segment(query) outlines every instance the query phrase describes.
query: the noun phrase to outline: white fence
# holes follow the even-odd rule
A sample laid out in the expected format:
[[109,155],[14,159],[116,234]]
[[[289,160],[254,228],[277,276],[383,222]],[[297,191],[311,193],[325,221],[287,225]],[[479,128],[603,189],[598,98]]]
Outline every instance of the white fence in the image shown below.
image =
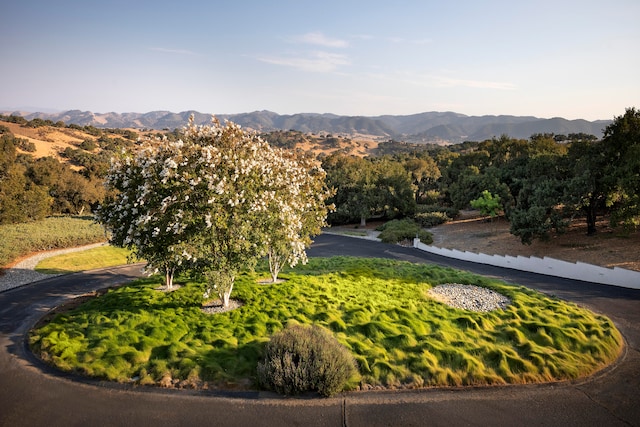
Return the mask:
[[414,241],[414,247],[427,252],[456,259],[489,265],[554,276],[603,284],[640,289],[640,272],[615,267],[607,268],[580,262],[574,263],[547,257],[542,258],[534,257],[490,255],[453,249],[447,249],[423,244],[417,237]]

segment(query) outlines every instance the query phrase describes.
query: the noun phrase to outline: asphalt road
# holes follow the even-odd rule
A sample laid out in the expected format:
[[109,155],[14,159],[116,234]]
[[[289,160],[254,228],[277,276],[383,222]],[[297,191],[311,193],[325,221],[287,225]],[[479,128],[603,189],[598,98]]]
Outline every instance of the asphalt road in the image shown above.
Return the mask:
[[524,285],[572,301],[610,317],[621,331],[627,341],[626,350],[617,364],[586,380],[545,385],[438,389],[414,391],[355,392],[328,399],[314,398],[283,398],[267,392],[236,393],[194,392],[125,387],[68,377],[45,367],[31,356],[25,346],[25,333],[47,311],[76,295],[130,280],[140,275],[140,266],[127,266],[54,278],[0,293],[0,426],[117,426],[176,425],[329,426],[490,425],[611,426],[640,425],[640,291],[568,280],[457,261],[424,253],[414,249],[339,236],[321,235],[309,251],[309,256],[343,255],[392,258],[450,266]]

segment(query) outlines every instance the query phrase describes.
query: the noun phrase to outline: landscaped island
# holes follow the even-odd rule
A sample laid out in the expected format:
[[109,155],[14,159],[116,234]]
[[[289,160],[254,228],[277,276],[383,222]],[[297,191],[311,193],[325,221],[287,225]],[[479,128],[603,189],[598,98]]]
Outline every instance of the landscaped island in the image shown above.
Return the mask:
[[[592,374],[616,360],[623,345],[622,337],[609,319],[572,304],[531,290],[453,269],[388,260],[336,257],[310,259],[308,265],[286,270],[281,276],[285,281],[275,284],[261,284],[259,280],[270,276],[266,264],[237,277],[233,298],[241,302],[240,308],[216,314],[208,314],[203,310],[205,283],[176,280],[179,288],[171,292],[161,292],[162,280],[156,276],[113,289],[71,310],[60,313],[30,332],[31,349],[44,360],[62,370],[119,382],[176,387],[211,388],[215,387],[256,388],[257,365],[271,336],[292,324],[317,325],[329,331],[356,358],[359,374],[350,377],[345,390],[529,383],[573,379]],[[485,312],[478,312],[454,308],[429,296],[428,291],[437,285],[449,283],[473,285],[490,289],[511,299],[506,308]]]

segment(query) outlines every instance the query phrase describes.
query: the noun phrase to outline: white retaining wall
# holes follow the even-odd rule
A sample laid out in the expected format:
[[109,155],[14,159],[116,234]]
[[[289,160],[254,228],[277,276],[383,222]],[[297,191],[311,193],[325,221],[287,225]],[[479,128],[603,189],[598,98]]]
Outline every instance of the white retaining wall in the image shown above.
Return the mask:
[[640,289],[640,272],[615,267],[607,268],[580,262],[574,263],[547,257],[542,258],[534,257],[490,255],[479,253],[442,248],[424,244],[417,237],[414,241],[414,247],[427,252],[456,259],[489,265],[554,276],[609,285]]

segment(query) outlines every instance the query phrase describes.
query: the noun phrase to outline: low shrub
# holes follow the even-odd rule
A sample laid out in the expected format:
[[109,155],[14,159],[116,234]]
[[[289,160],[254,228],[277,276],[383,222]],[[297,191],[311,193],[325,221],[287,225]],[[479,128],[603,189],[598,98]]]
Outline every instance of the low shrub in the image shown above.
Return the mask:
[[433,242],[433,238],[432,234],[422,229],[420,225],[411,219],[405,219],[401,220],[392,220],[377,228],[381,233],[379,237],[383,243],[397,243],[406,240],[411,240],[417,237],[425,244],[429,244]]
[[414,215],[414,220],[423,227],[430,228],[447,222],[451,220],[444,212],[428,212],[426,213],[418,213]]
[[438,203],[438,202],[442,197],[441,193],[439,191],[435,190],[429,190],[422,194],[418,201],[418,203],[423,204],[429,204],[429,205]]
[[86,140],[85,140],[78,146],[82,149],[88,151],[92,151],[96,149],[98,147],[95,141],[88,139]]
[[316,325],[311,326],[293,325],[273,335],[267,344],[263,361],[258,363],[257,371],[259,384],[265,388],[287,395],[292,395],[310,391],[315,391],[324,396],[330,396],[343,390],[348,380],[357,373],[357,369],[355,359],[347,349],[343,346],[326,330]]
[[37,151],[36,145],[32,142],[27,139],[21,138],[16,138],[16,142],[18,143],[18,148],[24,151],[32,153]]
[[443,206],[436,204],[419,204],[417,206],[416,213],[423,213],[440,212],[444,213],[451,219],[456,219],[460,214],[459,210],[454,207]]

